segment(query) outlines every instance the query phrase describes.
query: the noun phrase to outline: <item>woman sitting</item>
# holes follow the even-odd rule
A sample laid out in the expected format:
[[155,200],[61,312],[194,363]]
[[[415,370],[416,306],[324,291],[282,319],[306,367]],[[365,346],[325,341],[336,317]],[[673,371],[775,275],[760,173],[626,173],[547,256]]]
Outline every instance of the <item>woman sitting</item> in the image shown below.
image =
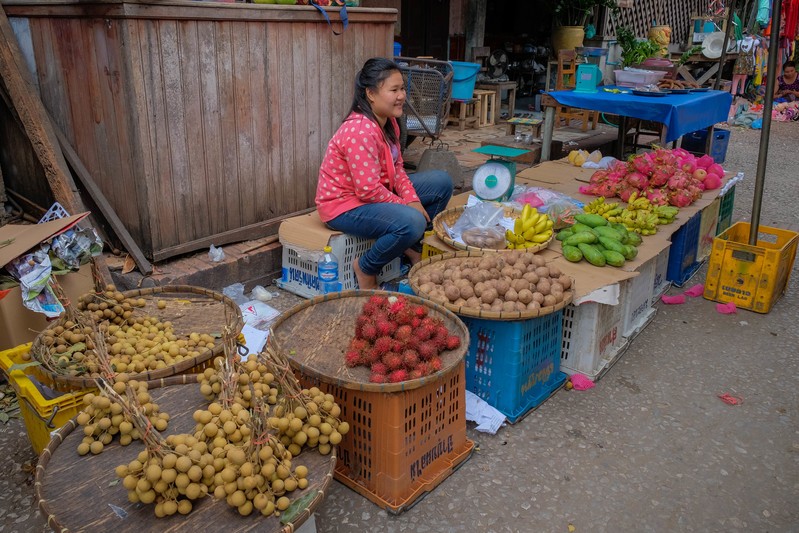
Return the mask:
[[774,98],[781,102],[788,101],[793,102],[799,98],[799,81],[797,78],[797,72],[795,62],[789,61],[783,64],[783,75],[777,77],[777,86],[775,90]]
[[370,249],[352,262],[359,289],[377,289],[377,275],[385,265],[404,253],[414,265],[421,257],[419,244],[432,219],[447,206],[452,193],[452,180],[444,171],[419,172],[409,176],[405,173],[400,148],[398,118],[402,115],[406,94],[405,82],[399,68],[393,61],[383,58],[371,58],[356,75],[354,98],[350,112],[330,141],[320,168],[315,200],[320,218],[329,228],[375,241]]

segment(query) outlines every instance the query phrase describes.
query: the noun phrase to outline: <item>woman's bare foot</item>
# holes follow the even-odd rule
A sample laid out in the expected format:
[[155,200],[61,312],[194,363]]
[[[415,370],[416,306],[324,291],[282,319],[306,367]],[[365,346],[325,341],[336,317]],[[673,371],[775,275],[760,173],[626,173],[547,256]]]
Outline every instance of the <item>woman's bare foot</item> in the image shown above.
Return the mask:
[[405,250],[404,255],[407,257],[411,264],[411,266],[415,265],[421,261],[421,252],[419,252],[409,248],[409,249]]
[[353,270],[355,274],[359,289],[364,290],[373,290],[378,288],[377,280],[375,275],[369,275],[364,273],[359,266],[359,258],[355,258],[352,263]]

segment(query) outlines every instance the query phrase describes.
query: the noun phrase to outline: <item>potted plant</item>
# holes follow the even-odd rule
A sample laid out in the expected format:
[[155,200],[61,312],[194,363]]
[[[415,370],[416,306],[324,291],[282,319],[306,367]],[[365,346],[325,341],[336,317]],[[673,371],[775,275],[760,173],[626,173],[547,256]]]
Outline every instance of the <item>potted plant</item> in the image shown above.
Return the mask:
[[555,56],[560,49],[572,49],[582,45],[585,34],[585,27],[597,7],[604,7],[610,9],[615,13],[618,8],[616,0],[557,0],[554,5],[554,13],[555,27],[552,38]]
[[659,55],[661,48],[659,44],[649,39],[638,39],[630,28],[622,26],[617,29],[616,35],[618,44],[621,48],[621,53],[622,67],[626,67],[635,65],[639,65],[648,59]]

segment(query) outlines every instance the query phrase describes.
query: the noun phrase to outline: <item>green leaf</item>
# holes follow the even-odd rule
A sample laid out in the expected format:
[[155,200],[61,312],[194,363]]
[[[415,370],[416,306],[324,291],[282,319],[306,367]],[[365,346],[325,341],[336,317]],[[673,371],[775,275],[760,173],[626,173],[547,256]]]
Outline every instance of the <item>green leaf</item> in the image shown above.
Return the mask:
[[121,481],[118,479],[116,479],[110,482],[109,482],[108,486],[115,486]]
[[70,355],[76,352],[82,352],[86,350],[86,344],[82,342],[78,342],[69,347],[65,353],[63,354],[68,355]]
[[310,504],[320,491],[318,490],[314,490],[293,501],[285,511],[281,515],[280,522],[283,524],[287,524],[294,521],[294,519],[307,509]]
[[28,361],[30,362],[12,364],[8,369],[9,373],[15,370],[20,370],[24,372],[25,369],[34,366],[41,366],[41,363],[38,361]]
[[0,422],[4,423],[4,424],[8,422],[9,420],[9,415],[3,411],[0,411]]

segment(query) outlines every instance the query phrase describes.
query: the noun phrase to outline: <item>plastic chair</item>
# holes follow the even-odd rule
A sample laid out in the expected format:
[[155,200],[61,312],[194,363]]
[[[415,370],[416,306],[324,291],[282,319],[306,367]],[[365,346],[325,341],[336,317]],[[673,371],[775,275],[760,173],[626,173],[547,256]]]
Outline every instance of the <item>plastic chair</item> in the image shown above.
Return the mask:
[[[559,50],[558,55],[558,69],[556,83],[556,90],[573,90],[576,85],[576,67],[577,63],[575,50]],[[556,111],[557,124],[562,119],[567,127],[572,119],[578,119],[582,121],[582,131],[587,131],[589,122],[592,124],[592,129],[596,129],[599,112],[566,106],[557,106]]]

